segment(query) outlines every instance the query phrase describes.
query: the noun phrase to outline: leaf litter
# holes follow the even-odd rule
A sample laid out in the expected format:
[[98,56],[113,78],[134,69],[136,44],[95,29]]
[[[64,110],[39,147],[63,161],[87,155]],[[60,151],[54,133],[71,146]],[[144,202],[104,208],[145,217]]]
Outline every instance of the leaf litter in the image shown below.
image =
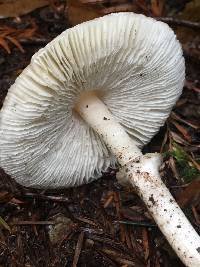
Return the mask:
[[[115,178],[116,170],[109,169],[98,181],[76,188],[53,191],[44,191],[24,188],[18,185],[6,174],[0,169],[0,265],[4,267],[17,266],[46,266],[50,267],[73,266],[134,266],[147,267],[171,266],[184,267],[172,252],[140,199],[132,189],[122,187],[117,183]],[[189,4],[194,5],[193,1],[186,5],[182,3],[182,11],[179,7],[180,1],[131,1],[127,0],[111,1],[82,1],[52,1],[49,6],[38,9],[30,7],[27,15],[19,18],[9,18],[0,20],[0,107],[8,89],[18,75],[29,62],[32,55],[71,24],[75,24],[82,21],[111,12],[127,9],[153,16],[164,18],[172,17],[171,24],[176,32],[186,33],[191,26],[188,21],[192,22],[191,18],[186,16]],[[186,57],[187,73],[186,81],[183,93],[166,124],[149,144],[144,148],[145,152],[163,151],[164,159],[161,171],[163,179],[196,228],[200,230],[200,198],[199,194],[200,190],[200,128],[199,121],[200,83],[199,58],[194,58],[194,51],[199,46],[198,30],[194,28],[197,38],[189,40],[192,46],[194,40],[195,45],[190,47],[183,46]],[[177,26],[171,14],[177,14],[183,14],[177,20],[187,20],[187,25],[183,27]]]

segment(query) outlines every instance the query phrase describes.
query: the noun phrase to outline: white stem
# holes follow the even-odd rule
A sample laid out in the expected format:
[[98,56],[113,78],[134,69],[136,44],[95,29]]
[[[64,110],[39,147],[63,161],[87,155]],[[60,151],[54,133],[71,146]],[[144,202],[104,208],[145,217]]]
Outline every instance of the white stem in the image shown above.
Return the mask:
[[116,157],[118,161],[122,166],[128,178],[139,194],[145,203],[149,211],[170,244],[185,265],[189,267],[200,267],[200,238],[174,199],[161,179],[158,171],[160,163],[160,159],[158,154],[148,154],[144,156],[134,142],[128,135],[123,128],[115,119],[104,103],[96,96],[91,93],[81,97],[75,108],[86,122],[98,133],[105,142],[108,147]]

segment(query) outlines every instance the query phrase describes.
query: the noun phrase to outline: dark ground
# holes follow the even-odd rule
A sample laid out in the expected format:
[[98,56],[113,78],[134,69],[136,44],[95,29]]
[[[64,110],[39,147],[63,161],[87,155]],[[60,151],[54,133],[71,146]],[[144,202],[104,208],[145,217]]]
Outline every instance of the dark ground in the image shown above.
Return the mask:
[[[0,267],[52,267],[85,266],[89,267],[106,266],[171,267],[183,267],[152,220],[143,203],[131,189],[121,187],[115,180],[115,170],[109,170],[96,182],[76,188],[59,191],[42,191],[24,188],[17,185],[0,169]],[[200,232],[200,200],[199,196],[200,182],[200,123],[199,119],[200,115],[200,59],[196,55],[200,46],[193,45],[191,50],[184,43],[184,50],[187,68],[187,78],[182,97],[177,104],[166,124],[148,146],[144,147],[145,152],[160,151],[164,153],[164,162],[161,169],[163,179],[177,200],[196,229]],[[62,9],[54,9],[46,7],[34,11],[18,20],[9,18],[0,21],[0,37],[2,29],[5,25],[15,29],[14,35],[26,52],[22,53],[18,44],[14,45],[9,42],[10,54],[0,47],[0,108],[8,89],[18,75],[29,62],[31,57],[36,51],[61,32],[70,26]],[[199,37],[199,30],[194,33]],[[176,3],[175,8],[180,8]]]

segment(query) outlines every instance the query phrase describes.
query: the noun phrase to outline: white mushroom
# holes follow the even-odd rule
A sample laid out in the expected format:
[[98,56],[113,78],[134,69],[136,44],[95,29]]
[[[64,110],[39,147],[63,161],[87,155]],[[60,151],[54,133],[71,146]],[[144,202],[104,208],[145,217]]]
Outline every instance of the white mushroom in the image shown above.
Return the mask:
[[160,158],[158,154],[152,154],[142,155],[140,148],[152,138],[164,122],[181,93],[184,81],[185,71],[184,61],[180,45],[171,29],[165,24],[144,16],[131,13],[120,13],[109,15],[77,26],[64,32],[33,56],[31,63],[23,72],[11,87],[6,98],[0,114],[0,165],[22,185],[43,188],[67,187],[86,183],[101,176],[101,172],[118,161],[127,174],[127,178],[133,185],[146,204],[150,212],[169,242],[183,262],[188,266],[195,267],[200,266],[200,238],[178,206],[159,176]]

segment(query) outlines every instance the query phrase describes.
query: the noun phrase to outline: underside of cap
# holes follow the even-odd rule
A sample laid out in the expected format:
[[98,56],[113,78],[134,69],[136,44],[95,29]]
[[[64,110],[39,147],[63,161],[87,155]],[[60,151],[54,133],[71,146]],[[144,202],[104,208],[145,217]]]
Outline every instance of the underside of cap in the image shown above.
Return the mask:
[[119,13],[105,16],[76,26],[65,31],[33,56],[30,64],[17,79],[9,90],[0,114],[0,165],[22,185],[43,188],[67,187],[86,183],[101,176],[101,172],[114,165],[115,161],[99,136],[79,117],[74,113],[73,108],[80,94],[88,90],[97,90],[102,93],[102,99],[117,120],[133,138],[140,147],[147,143],[163,124],[181,93],[184,81],[185,73],[184,61],[180,45],[171,29],[165,24],[144,16],[131,13]]

